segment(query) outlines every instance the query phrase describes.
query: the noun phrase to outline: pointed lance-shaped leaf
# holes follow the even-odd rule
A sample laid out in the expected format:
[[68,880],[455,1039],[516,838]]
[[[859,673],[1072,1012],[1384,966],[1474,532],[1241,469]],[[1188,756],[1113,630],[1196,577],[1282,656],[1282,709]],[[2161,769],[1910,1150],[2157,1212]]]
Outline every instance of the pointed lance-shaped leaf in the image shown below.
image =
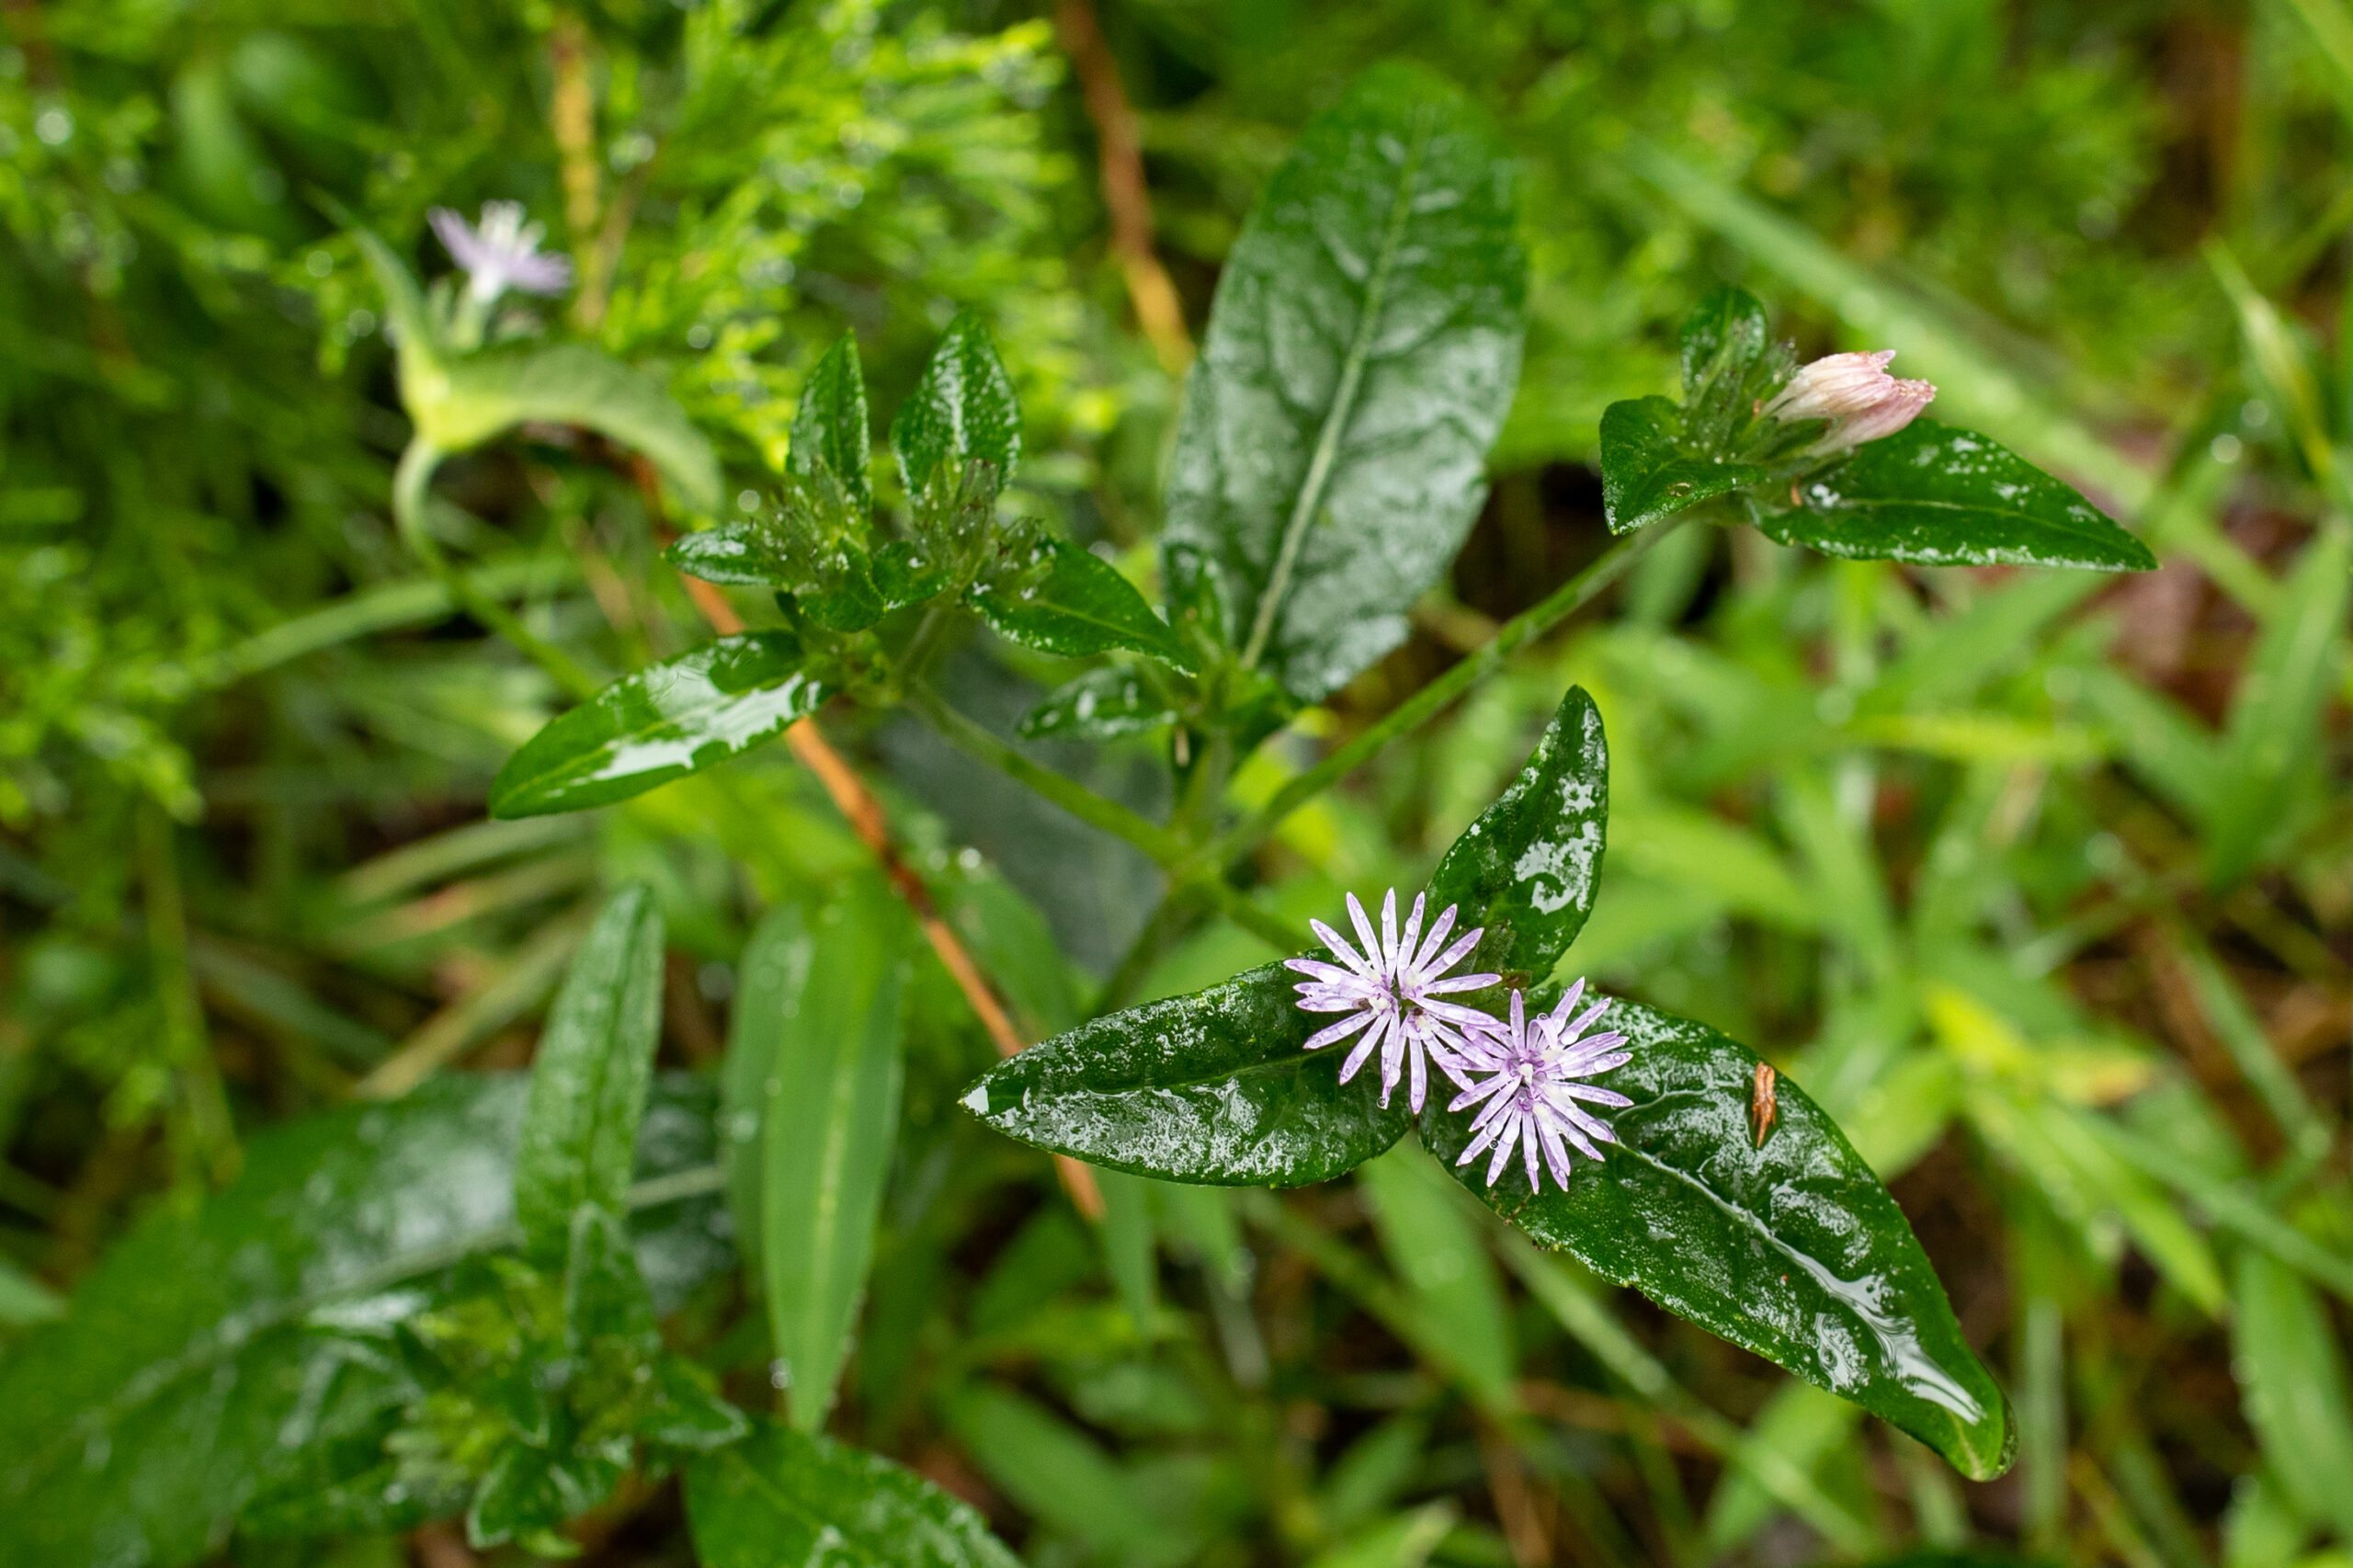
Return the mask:
[[911,494],[922,490],[944,464],[959,472],[972,460],[985,460],[996,469],[1001,480],[1010,478],[1022,450],[1020,408],[1010,378],[979,317],[969,312],[958,315],[949,324],[915,389],[898,408],[889,437],[904,484]]
[[861,514],[870,511],[874,502],[870,472],[870,437],[865,387],[854,334],[846,333],[816,363],[804,384],[791,428],[787,462],[788,471],[805,479],[831,478],[842,486],[853,507]]
[[543,1029],[532,1071],[529,1105],[522,1131],[515,1174],[516,1212],[529,1254],[560,1262],[568,1253],[575,1211],[585,1205],[617,1218],[626,1212],[626,1198],[660,1024],[664,927],[649,889],[632,884],[612,896],[578,949]]
[[729,636],[616,681],[586,702],[552,721],[506,761],[492,785],[489,801],[492,815],[509,818],[585,809],[628,798],[675,778],[715,766],[773,738],[794,722],[818,710],[828,692],[802,668],[801,646],[789,632],[763,631]]
[[1188,671],[1196,667],[1191,652],[1113,566],[1069,541],[1038,531],[1026,542],[1008,546],[1028,559],[998,581],[976,586],[968,595],[971,605],[1000,634],[1027,646],[1066,656],[1082,656],[1117,650],[1139,653]]
[[1774,539],[1849,559],[1890,559],[1933,565],[2042,564],[2112,571],[2154,569],[2156,562],[2145,546],[2070,487],[1983,436],[1921,418],[1893,435],[1862,444],[1848,457],[1802,482],[1797,506],[1759,506],[1754,513],[1758,527]]
[[1598,1167],[1578,1157],[1568,1186],[1532,1191],[1517,1163],[1490,1187],[1484,1159],[1457,1164],[1471,1139],[1468,1117],[1448,1114],[1434,1097],[1420,1123],[1424,1143],[1485,1203],[1545,1245],[1570,1252],[1597,1273],[1881,1416],[1929,1446],[1971,1479],[1986,1480],[2008,1467],[2015,1450],[2015,1426],[2001,1390],[1969,1346],[1935,1272],[1895,1201],[1830,1118],[1785,1075],[1777,1080],[1775,1123],[1759,1146],[1750,1119],[1757,1058],[1744,1046],[1700,1024],[1615,999],[1596,1027],[1624,1033],[1631,1060],[1598,1081],[1635,1103],[1607,1114],[1616,1138]]
[[1605,409],[1598,432],[1606,519],[1612,533],[1631,533],[1688,508],[1767,480],[1769,471],[1759,465],[1684,455],[1682,430],[1686,411],[1663,397],[1616,402]]
[[1462,833],[1442,858],[1429,884],[1430,911],[1459,906],[1458,929],[1483,928],[1484,934],[1471,967],[1503,974],[1506,983],[1525,987],[1544,981],[1582,928],[1594,904],[1604,854],[1608,812],[1608,750],[1600,716],[1589,694],[1574,686],[1566,692],[1530,757],[1502,795]]
[[984,1075],[962,1102],[983,1120],[1020,1142],[1118,1169],[1175,1181],[1211,1185],[1290,1187],[1328,1179],[1388,1149],[1412,1124],[1402,1093],[1382,1109],[1378,1070],[1362,1071],[1346,1085],[1336,1080],[1344,1051],[1303,1051],[1304,1040],[1330,1019],[1297,1007],[1296,974],[1273,962],[1190,995],[1150,1003],[1090,1021],[1021,1051]]
[[1189,376],[1171,463],[1163,549],[1194,548],[1216,562],[1233,644],[1304,702],[1325,696],[1405,638],[1405,611],[1453,560],[1485,494],[1484,457],[1514,397],[1524,335],[1525,262],[1518,241],[1518,185],[1513,160],[1483,116],[1456,89],[1415,66],[1383,65],[1363,75],[1338,105],[1312,122],[1259,200],[1224,266],[1199,358]]

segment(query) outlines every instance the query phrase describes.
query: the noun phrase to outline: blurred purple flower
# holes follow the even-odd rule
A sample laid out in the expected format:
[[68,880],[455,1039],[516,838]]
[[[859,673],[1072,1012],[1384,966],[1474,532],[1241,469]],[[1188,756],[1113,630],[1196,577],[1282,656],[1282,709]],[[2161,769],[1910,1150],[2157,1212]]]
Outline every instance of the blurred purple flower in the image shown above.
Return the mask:
[[478,226],[470,226],[459,212],[439,206],[429,210],[428,220],[456,264],[469,275],[468,292],[476,302],[486,306],[509,289],[543,296],[560,295],[571,285],[572,261],[561,254],[540,252],[538,248],[544,232],[541,224],[525,222],[526,209],[520,202],[494,200],[484,203]]
[[1446,994],[1474,991],[1497,983],[1499,975],[1481,973],[1447,977],[1446,972],[1472,952],[1483,932],[1472,928],[1447,946],[1458,910],[1449,904],[1424,937],[1425,897],[1417,895],[1402,936],[1397,928],[1394,888],[1385,897],[1379,937],[1353,892],[1346,899],[1362,953],[1327,926],[1312,920],[1312,928],[1342,964],[1304,958],[1287,960],[1287,967],[1310,978],[1297,985],[1302,1011],[1351,1015],[1311,1036],[1304,1049],[1316,1050],[1365,1031],[1339,1071],[1339,1081],[1346,1084],[1376,1051],[1381,1056],[1384,1108],[1403,1072],[1410,1066],[1409,1107],[1418,1114],[1425,1102],[1430,1057],[1461,1086],[1469,1086],[1455,1062],[1468,1029],[1494,1026],[1492,1017],[1477,1009],[1442,999]]
[[1927,381],[1896,379],[1886,372],[1894,350],[1834,354],[1804,365],[1760,412],[1766,416],[1788,421],[1829,419],[1833,425],[1813,449],[1819,454],[1843,451],[1898,431],[1910,423],[1935,396],[1937,388]]
[[1571,1168],[1566,1143],[1597,1162],[1601,1157],[1595,1142],[1617,1142],[1608,1127],[1577,1102],[1620,1108],[1633,1103],[1624,1096],[1577,1080],[1614,1069],[1631,1059],[1619,1031],[1583,1036],[1608,1007],[1603,998],[1571,1021],[1570,1015],[1585,994],[1586,983],[1580,978],[1553,1010],[1529,1026],[1522,992],[1511,993],[1509,1019],[1469,1035],[1461,1063],[1472,1075],[1484,1079],[1457,1096],[1448,1108],[1451,1112],[1485,1102],[1471,1125],[1475,1137],[1456,1162],[1465,1165],[1492,1147],[1493,1154],[1484,1180],[1493,1187],[1518,1146],[1532,1189],[1540,1190],[1539,1150],[1555,1182],[1565,1191]]

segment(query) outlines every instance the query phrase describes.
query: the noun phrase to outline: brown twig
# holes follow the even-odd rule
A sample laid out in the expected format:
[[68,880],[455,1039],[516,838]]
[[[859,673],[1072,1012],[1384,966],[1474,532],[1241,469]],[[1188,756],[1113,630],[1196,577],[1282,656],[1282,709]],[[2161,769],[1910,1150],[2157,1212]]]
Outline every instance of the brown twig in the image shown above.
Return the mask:
[[575,247],[587,245],[597,229],[600,199],[600,174],[595,144],[595,107],[593,87],[589,78],[588,40],[578,17],[568,8],[556,11],[548,37],[549,63],[552,80],[549,109],[551,129],[561,155],[560,167],[567,227]]
[[1122,85],[1116,62],[1103,37],[1090,0],[1057,0],[1056,23],[1060,43],[1072,61],[1088,115],[1097,135],[1101,187],[1111,225],[1110,246],[1120,267],[1137,320],[1165,369],[1173,377],[1183,374],[1195,351],[1176,289],[1154,250],[1154,227],[1135,114]]
[[[988,1033],[1001,1056],[1011,1057],[1028,1045],[982,970],[942,915],[926,886],[896,849],[880,801],[824,736],[813,718],[804,718],[787,728],[786,739],[796,757],[816,776],[837,809],[885,873],[895,892],[915,913],[927,941]],[[742,631],[745,624],[718,585],[681,574],[686,591],[715,631],[725,636]],[[1066,1155],[1055,1155],[1060,1178],[1074,1205],[1092,1221],[1104,1215],[1103,1200],[1090,1167]],[[637,458],[642,486],[654,483],[650,465]]]

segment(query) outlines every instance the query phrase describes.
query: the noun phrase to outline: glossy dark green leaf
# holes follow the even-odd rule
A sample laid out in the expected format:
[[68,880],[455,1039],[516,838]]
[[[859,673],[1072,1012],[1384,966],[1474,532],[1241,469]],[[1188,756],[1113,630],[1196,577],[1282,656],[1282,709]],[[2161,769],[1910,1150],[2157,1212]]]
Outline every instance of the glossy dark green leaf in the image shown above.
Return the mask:
[[1047,696],[1020,721],[1017,733],[1029,739],[1062,736],[1101,741],[1147,731],[1170,723],[1176,715],[1165,697],[1137,670],[1115,666],[1103,666],[1085,672]]
[[822,1431],[848,1347],[873,1251],[874,1230],[896,1142],[904,1072],[902,998],[913,933],[903,904],[877,873],[853,879],[839,897],[812,917],[786,905],[764,924],[762,960],[782,982],[764,984],[762,1001],[774,1011],[738,1033],[734,1044],[766,1065],[757,1088],[762,1277],[775,1355],[787,1376],[791,1423],[802,1431]]
[[887,608],[898,608],[927,601],[951,585],[952,576],[941,563],[927,557],[921,547],[904,540],[889,541],[874,553],[870,575],[879,598]]
[[1116,650],[1137,652],[1189,671],[1195,667],[1191,653],[1129,582],[1114,567],[1075,543],[1034,531],[1026,540],[1009,545],[1014,558],[1005,562],[999,576],[971,590],[969,602],[998,633],[1022,644],[1065,656],[1082,656]]
[[1608,811],[1608,752],[1599,712],[1582,687],[1570,687],[1525,767],[1502,795],[1459,836],[1433,875],[1428,893],[1431,915],[1451,904],[1459,907],[1458,928],[1483,927],[1486,933],[1469,966],[1503,974],[1506,983],[1525,986],[1542,982],[1582,928],[1594,903],[1604,853]]
[[1863,445],[1846,459],[1803,481],[1798,507],[1759,507],[1756,526],[1781,542],[1803,544],[1829,555],[1943,565],[2033,564],[2109,570],[2147,570],[2156,565],[2147,548],[2072,489],[1984,436],[1919,418],[1896,434]]
[[779,540],[770,529],[755,521],[741,518],[680,537],[663,552],[665,560],[677,570],[706,581],[728,585],[791,587],[801,574],[784,553]]
[[1759,465],[1684,456],[1680,443],[1683,411],[1666,398],[1650,397],[1612,403],[1603,414],[1599,433],[1605,517],[1612,532],[1624,534],[1652,525],[1689,507],[1768,479],[1770,472]]
[[[319,1450],[375,1435],[406,1388],[383,1331],[426,1305],[452,1264],[471,1253],[516,1244],[512,1172],[528,1090],[522,1074],[464,1074],[432,1079],[398,1103],[352,1106],[278,1127],[252,1140],[238,1180],[190,1210],[159,1208],[83,1280],[67,1318],[26,1335],[0,1370],[0,1564],[9,1568],[89,1568],[129,1562],[176,1568],[216,1552],[248,1499],[301,1479]],[[632,1226],[640,1267],[664,1306],[733,1263],[714,1199],[705,1195],[640,1210]],[[641,1182],[709,1165],[713,1156],[713,1096],[699,1081],[670,1078],[655,1086],[640,1142]]]
[[791,428],[787,464],[789,472],[813,481],[829,477],[840,485],[851,506],[860,513],[871,511],[873,495],[870,473],[870,440],[868,408],[860,363],[854,335],[846,333],[816,363],[803,387]]
[[1579,1158],[1565,1193],[1550,1181],[1535,1194],[1517,1164],[1488,1187],[1483,1158],[1466,1167],[1455,1164],[1470,1139],[1468,1116],[1446,1113],[1435,1096],[1421,1121],[1424,1142],[1482,1199],[1543,1244],[1568,1251],[1605,1278],[1638,1289],[1661,1305],[1892,1422],[1940,1453],[1966,1476],[1985,1480],[2009,1465],[2015,1431],[2004,1395],[1968,1346],[1938,1278],[1894,1200],[1831,1119],[1788,1077],[1778,1083],[1778,1121],[1760,1150],[1752,1140],[1749,1117],[1756,1058],[1744,1046],[1702,1025],[1616,1000],[1598,1027],[1624,1032],[1632,1059],[1599,1080],[1635,1103],[1607,1114],[1619,1140],[1598,1166]]
[[1304,1040],[1328,1019],[1298,1009],[1294,973],[1273,962],[1188,996],[1151,1003],[1091,1021],[1022,1051],[984,1075],[962,1102],[989,1125],[1025,1142],[1117,1169],[1177,1181],[1213,1185],[1290,1187],[1328,1179],[1388,1149],[1411,1124],[1402,1094],[1382,1110],[1377,1071],[1361,1072],[1346,1086],[1337,1083],[1340,1052],[1303,1051]]
[[911,494],[924,488],[943,465],[959,471],[975,458],[993,465],[1001,480],[1011,477],[1022,451],[1020,410],[1012,382],[986,331],[976,315],[966,312],[951,321],[915,389],[900,406],[889,437],[904,484]]
[[[1687,455],[1703,458],[1755,457],[1753,426],[1763,405],[1794,369],[1794,356],[1786,346],[1773,342],[1765,309],[1755,297],[1737,288],[1722,287],[1703,297],[1682,326],[1679,351],[1684,400],[1677,431]],[[1811,441],[1818,423],[1776,427],[1766,435],[1764,445],[1779,449],[1787,437]]]
[[577,1211],[585,1206],[617,1218],[623,1212],[660,1026],[665,926],[649,889],[632,884],[613,895],[584,937],[551,1009],[538,1045],[515,1174],[515,1208],[529,1254],[559,1263],[567,1254]]
[[1218,564],[1227,629],[1253,665],[1270,669],[1301,701],[1320,699],[1406,637],[1405,610],[1451,562],[1484,496],[1483,459],[1513,398],[1521,356],[1526,267],[1518,244],[1516,166],[1482,114],[1453,88],[1415,67],[1388,64],[1365,74],[1336,107],[1313,121],[1258,202],[1224,266],[1200,355],[1188,378],[1168,483],[1165,548],[1191,547]]
[[751,1438],[687,1465],[687,1509],[696,1553],[703,1568],[1020,1568],[1017,1561],[972,1508],[880,1455],[764,1422]]
[[675,778],[717,765],[775,737],[792,722],[816,710],[828,694],[822,683],[803,671],[801,644],[787,632],[765,631],[731,635],[618,680],[588,701],[554,720],[509,758],[492,785],[489,803],[493,815],[510,818],[584,809],[628,798]]

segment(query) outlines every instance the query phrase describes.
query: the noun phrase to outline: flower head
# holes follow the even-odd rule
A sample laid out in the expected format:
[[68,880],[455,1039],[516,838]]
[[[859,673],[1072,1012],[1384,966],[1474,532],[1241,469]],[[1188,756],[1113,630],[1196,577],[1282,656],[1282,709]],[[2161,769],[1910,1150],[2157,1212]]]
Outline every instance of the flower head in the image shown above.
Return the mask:
[[1813,449],[1821,454],[1843,451],[1898,431],[1910,423],[1935,396],[1936,387],[1927,381],[1896,379],[1886,372],[1895,351],[1836,353],[1804,365],[1760,412],[1766,416],[1787,421],[1827,419],[1834,423]]
[[428,210],[429,222],[453,259],[469,275],[468,294],[480,305],[487,306],[509,289],[544,296],[559,295],[571,285],[571,260],[561,254],[542,253],[538,248],[544,232],[540,224],[525,222],[525,207],[517,201],[494,201],[484,203],[478,226],[470,226],[457,211],[438,206]]
[[1302,1011],[1350,1015],[1310,1037],[1304,1049],[1315,1050],[1363,1033],[1339,1071],[1339,1081],[1346,1084],[1376,1051],[1381,1056],[1384,1108],[1404,1071],[1410,1067],[1409,1105],[1417,1114],[1425,1103],[1429,1057],[1460,1085],[1468,1086],[1455,1061],[1466,1045],[1465,1030],[1495,1025],[1489,1014],[1443,998],[1449,994],[1474,991],[1496,983],[1500,976],[1484,972],[1448,977],[1446,972],[1472,951],[1484,931],[1476,927],[1447,944],[1458,910],[1449,904],[1424,936],[1425,898],[1417,894],[1402,935],[1397,927],[1397,895],[1392,888],[1385,896],[1379,936],[1354,893],[1346,899],[1362,952],[1319,920],[1310,926],[1341,964],[1303,958],[1287,960],[1287,967],[1309,978],[1297,985]]
[[1580,978],[1552,1012],[1529,1024],[1522,992],[1511,993],[1509,1019],[1470,1036],[1462,1064],[1477,1081],[1451,1102],[1449,1111],[1484,1103],[1471,1123],[1474,1137],[1456,1163],[1464,1165],[1492,1148],[1486,1183],[1494,1186],[1518,1146],[1532,1189],[1540,1190],[1539,1151],[1556,1183],[1565,1191],[1571,1168],[1565,1142],[1597,1162],[1601,1157],[1595,1142],[1617,1142],[1609,1128],[1578,1102],[1615,1108],[1632,1104],[1626,1096],[1577,1080],[1614,1069],[1631,1060],[1619,1031],[1584,1036],[1608,1006],[1602,999],[1571,1020],[1571,1014],[1584,995],[1586,983]]

